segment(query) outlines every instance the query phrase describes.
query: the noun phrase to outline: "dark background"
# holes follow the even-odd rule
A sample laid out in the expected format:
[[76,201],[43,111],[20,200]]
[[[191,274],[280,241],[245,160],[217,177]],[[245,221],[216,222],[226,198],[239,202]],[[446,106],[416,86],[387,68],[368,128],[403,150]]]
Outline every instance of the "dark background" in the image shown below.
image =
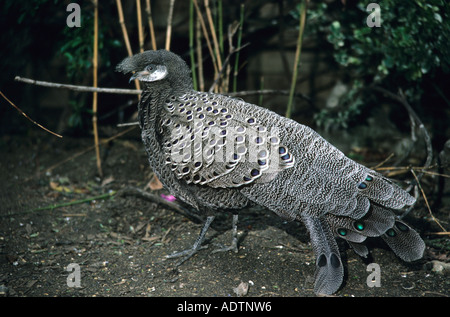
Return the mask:
[[[2,1],[0,5],[0,90],[32,119],[64,137],[59,139],[35,126],[1,97],[0,109],[0,292],[12,296],[194,296],[230,296],[241,280],[253,282],[249,296],[312,296],[313,268],[306,230],[298,223],[287,223],[266,211],[244,211],[239,224],[241,250],[238,254],[211,255],[207,249],[187,263],[180,275],[172,275],[169,262],[161,261],[164,255],[190,246],[200,226],[172,210],[137,198],[119,197],[105,200],[91,198],[132,185],[147,189],[152,177],[137,128],[100,146],[104,175],[99,175],[92,146],[92,94],[32,85],[14,81],[15,75],[50,82],[91,86],[92,79],[93,4],[89,1],[76,1],[81,7],[81,28],[69,28],[66,24],[68,1],[52,0]],[[433,157],[421,180],[422,193],[417,189],[418,203],[407,219],[427,241],[427,251],[423,261],[412,265],[401,263],[385,246],[375,243],[373,260],[382,266],[383,288],[365,287],[366,263],[344,248],[349,261],[346,283],[337,296],[448,296],[448,281],[444,275],[429,274],[434,261],[448,262],[448,235],[436,235],[448,227],[450,202],[448,185],[450,146],[445,151],[445,142],[450,139],[450,8],[447,1],[380,1],[382,27],[370,28],[366,25],[368,1],[315,1],[308,4],[299,71],[291,117],[314,128],[351,158],[372,167],[383,162],[383,173],[406,185],[414,182],[411,165],[418,175],[428,156],[424,134],[410,123],[410,114],[402,103],[383,91],[397,96],[400,91],[429,134]],[[217,33],[221,14],[224,39],[223,60],[228,54],[227,27],[240,20],[241,4],[245,5],[241,44],[250,44],[240,51],[236,93],[246,100],[285,115],[292,78],[300,14],[298,1],[209,1]],[[134,89],[126,76],[114,71],[116,65],[127,56],[115,1],[99,1],[99,87]],[[100,141],[110,138],[127,129],[116,124],[135,121],[137,96],[99,93],[98,98],[98,122]],[[189,35],[190,1],[177,0],[174,7],[170,48],[190,63]],[[157,47],[164,49],[170,0],[151,0]],[[123,11],[133,53],[139,52],[135,1],[123,1]],[[71,262],[81,263],[83,275],[83,289],[66,288],[64,267]],[[228,243],[231,217],[214,222],[208,242]],[[214,83],[214,73],[209,52],[201,36],[206,91]],[[145,11],[145,1],[141,1],[146,49],[152,49]],[[275,94],[243,95],[248,90],[275,89]],[[88,200],[81,204],[58,206],[83,199]],[[199,0],[202,13],[206,20],[204,2]],[[231,55],[230,65],[234,66],[236,55]],[[165,193],[158,188],[153,193]]]

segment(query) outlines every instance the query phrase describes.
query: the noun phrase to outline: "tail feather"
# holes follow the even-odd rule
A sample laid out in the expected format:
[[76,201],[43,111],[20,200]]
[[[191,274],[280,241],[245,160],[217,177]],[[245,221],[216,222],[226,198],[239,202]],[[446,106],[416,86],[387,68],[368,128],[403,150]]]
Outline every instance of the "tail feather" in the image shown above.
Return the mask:
[[326,214],[325,219],[329,226],[335,237],[339,237],[347,241],[357,254],[364,257],[367,257],[368,252],[366,247],[362,243],[368,237],[381,237],[398,257],[405,261],[410,262],[420,259],[423,255],[425,248],[425,244],[418,233],[405,223],[396,219],[395,214],[390,210],[373,203],[365,216],[359,219],[354,219],[347,217],[338,216],[331,214]]
[[397,220],[394,225],[384,233],[381,237],[385,241],[398,257],[407,262],[415,261],[419,259],[423,256],[425,248],[425,244],[417,232],[410,227],[402,221]]
[[352,247],[352,248],[356,254],[366,259],[369,253],[368,249],[366,245],[362,243],[356,243],[349,241],[346,242]]
[[399,209],[405,206],[409,206],[415,203],[415,198],[410,195],[400,187],[394,183],[391,180],[376,172],[369,170],[369,173],[364,180],[360,183],[358,187],[362,196],[369,198],[373,202],[390,209]]
[[338,290],[343,281],[344,271],[338,247],[335,239],[325,219],[304,216],[303,220],[310,234],[312,246],[316,257],[316,262],[315,281],[314,292],[317,294],[332,294]]
[[368,237],[376,237],[383,234],[394,225],[395,219],[394,213],[382,207],[372,204],[365,216],[359,219],[354,219],[347,217],[338,216],[331,214],[327,214],[325,218],[332,230],[335,236],[340,237],[350,242],[361,243]]

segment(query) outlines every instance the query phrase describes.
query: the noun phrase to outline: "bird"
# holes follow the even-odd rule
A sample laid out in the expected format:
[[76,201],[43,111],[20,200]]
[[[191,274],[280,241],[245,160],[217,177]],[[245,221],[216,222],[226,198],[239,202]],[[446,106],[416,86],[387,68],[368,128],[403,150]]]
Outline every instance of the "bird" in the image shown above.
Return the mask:
[[143,143],[148,156],[150,167],[168,191],[207,218],[192,248],[176,253],[172,256],[188,258],[200,248],[209,227],[218,213],[230,211],[233,215],[233,240],[231,245],[222,249],[237,251],[236,228],[239,211],[249,206],[263,206],[286,220],[303,222],[309,233],[315,258],[314,293],[330,295],[336,293],[343,284],[344,270],[337,239],[344,239],[359,256],[367,257],[369,252],[364,242],[369,237],[381,237],[400,259],[410,262],[422,258],[426,246],[418,233],[396,215],[395,211],[415,204],[416,199],[389,178],[352,160],[311,128],[296,121],[279,115],[271,110],[222,94],[194,90],[190,69],[187,64],[179,55],[167,50],[149,50],[126,58],[116,66],[116,71],[131,75],[130,81],[139,80],[143,87],[138,107],[138,118]]

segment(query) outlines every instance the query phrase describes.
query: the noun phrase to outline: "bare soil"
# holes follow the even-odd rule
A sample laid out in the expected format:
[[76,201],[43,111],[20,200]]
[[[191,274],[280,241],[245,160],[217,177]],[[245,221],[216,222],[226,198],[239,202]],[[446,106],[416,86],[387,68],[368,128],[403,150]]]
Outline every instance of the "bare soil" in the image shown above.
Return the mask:
[[[102,147],[103,178],[98,177],[94,151],[89,151],[70,160],[65,160],[93,145],[92,138],[77,138],[65,137],[61,140],[45,134],[25,137],[5,136],[0,140],[0,230],[0,296],[20,297],[71,296],[93,297],[142,296],[147,297],[200,296],[237,297],[235,290],[241,282],[249,283],[247,297],[315,297],[313,290],[314,260],[307,232],[301,223],[283,221],[270,211],[254,209],[243,210],[238,222],[239,252],[211,253],[217,246],[231,243],[231,215],[225,214],[214,221],[207,235],[207,247],[176,269],[176,259],[164,259],[167,254],[186,249],[192,245],[202,226],[199,222],[152,202],[133,196],[112,196],[101,199],[91,199],[129,187],[144,188],[152,178],[137,129]],[[417,296],[450,296],[448,275],[432,272],[428,264],[431,260],[448,261],[449,252],[439,246],[449,241],[426,233],[440,230],[431,219],[424,204],[419,203],[407,220],[428,240],[425,258],[415,263],[404,263],[378,240],[370,240],[371,257],[363,260],[342,243],[342,252],[346,267],[345,283],[335,295],[343,297],[388,296],[404,297]],[[367,265],[373,262],[380,266],[381,287],[367,286]],[[71,262],[80,266],[80,287],[72,287],[68,281],[69,274],[75,272],[65,270]],[[435,211],[436,216],[448,220],[448,206]],[[35,210],[39,208],[80,201],[87,201],[49,209]],[[167,193],[159,189],[156,194]]]

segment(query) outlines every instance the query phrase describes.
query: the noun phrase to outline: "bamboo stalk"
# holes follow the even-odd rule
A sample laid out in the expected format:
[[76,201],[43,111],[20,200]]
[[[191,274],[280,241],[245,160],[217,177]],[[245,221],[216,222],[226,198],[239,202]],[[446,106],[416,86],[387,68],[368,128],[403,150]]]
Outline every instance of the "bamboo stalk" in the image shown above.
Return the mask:
[[[237,45],[237,49],[240,50],[242,38],[243,29],[244,15],[244,11],[245,5],[241,3],[240,15],[240,19],[239,23],[240,23],[238,32]],[[239,60],[240,54],[239,50],[236,54],[235,61],[233,77],[233,92],[237,92],[237,79],[239,68]]]
[[137,14],[138,31],[139,43],[139,48],[141,53],[144,52],[144,40],[143,27],[142,20],[141,5],[140,0],[136,0]]
[[218,8],[218,21],[219,39],[219,44],[220,52],[223,56],[224,52],[224,47],[223,28],[223,5],[222,0],[218,0],[217,2]]
[[206,13],[211,32],[212,37],[215,50],[215,54],[217,63],[218,70],[222,69],[222,63],[221,58],[220,49],[217,38],[215,26],[213,21],[212,16],[211,10],[209,4],[209,0],[204,0],[205,4]]
[[292,110],[293,98],[296,85],[299,68],[300,58],[301,54],[302,42],[304,30],[306,19],[307,3],[308,5],[309,0],[303,0],[300,4],[299,32],[295,57],[291,86],[286,113],[285,117],[290,118]]
[[194,36],[195,38],[194,31],[194,5],[193,1],[190,1],[189,20],[189,47],[191,63],[191,70],[194,90],[198,90],[198,86],[196,72],[195,52],[194,43]]
[[175,0],[170,0],[169,12],[167,20],[167,25],[166,38],[165,49],[169,51],[170,49],[171,36],[172,30],[172,26],[173,12]]
[[[128,56],[132,56],[133,55],[128,35],[126,27],[124,20],[123,10],[122,7],[121,0],[116,0],[117,9],[118,9],[119,18],[119,22],[121,26],[122,31],[128,55]],[[140,90],[140,84],[137,78],[134,82],[137,90]]]
[[197,58],[198,78],[199,90],[204,92],[205,87],[203,69],[203,56],[202,52],[201,33],[202,35],[201,28],[201,24],[199,19],[197,19],[196,24],[196,37],[195,35],[196,41],[196,54]]
[[213,62],[213,66],[215,71],[216,76],[218,74],[221,68],[218,68],[218,67],[216,63],[216,57],[213,50],[206,26],[206,25],[199,7],[198,4],[197,0],[193,0],[196,10],[197,14],[207,45],[211,57]]
[[150,32],[151,41],[153,50],[157,50],[156,39],[154,29],[153,21],[151,11],[151,7],[150,0],[146,0],[146,10],[147,16]]
[[[93,55],[93,86],[96,87],[98,86],[98,0],[94,0],[94,32]],[[92,110],[93,114],[92,118],[94,138],[96,158],[97,168],[100,177],[103,177],[100,154],[98,135],[97,120],[98,97],[97,92],[93,92],[93,99]]]
[[124,20],[123,10],[122,7],[121,0],[116,0],[116,4],[118,9],[119,18],[119,22],[121,26],[122,31],[128,55],[129,56],[133,56],[132,51],[126,28],[126,26]]

